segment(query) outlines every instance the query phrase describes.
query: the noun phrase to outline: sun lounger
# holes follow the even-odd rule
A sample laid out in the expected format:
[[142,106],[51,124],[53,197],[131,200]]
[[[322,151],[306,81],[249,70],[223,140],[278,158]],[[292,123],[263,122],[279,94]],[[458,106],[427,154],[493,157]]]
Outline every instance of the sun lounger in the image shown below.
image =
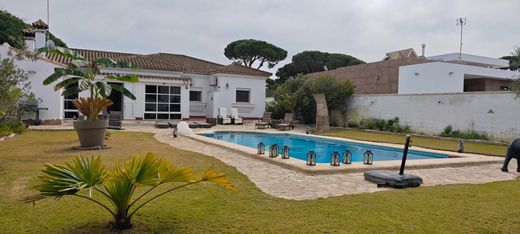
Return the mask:
[[194,129],[195,128],[199,128],[199,125],[197,123],[193,122],[188,122],[188,124],[189,128]]
[[199,128],[211,128],[212,126],[211,124],[201,121],[194,121],[193,123],[197,125],[198,125]]
[[230,108],[230,115],[232,120],[232,124],[237,124],[235,125],[241,124],[239,125],[243,124],[243,119],[239,116],[238,111],[238,109],[236,108]]
[[286,130],[294,129],[293,118],[293,113],[286,113],[284,117],[284,118],[283,122],[278,124],[274,124],[273,127],[283,131]]
[[218,108],[218,116],[217,114],[218,123],[223,125],[227,124],[231,124],[231,119],[227,113],[227,109],[223,107],[219,107],[221,108]]
[[264,114],[260,121],[255,123],[255,127],[258,128],[264,129],[268,127],[270,127],[271,123],[271,112],[264,112]]
[[168,122],[164,121],[155,121],[154,127],[157,128],[168,128],[170,127]]

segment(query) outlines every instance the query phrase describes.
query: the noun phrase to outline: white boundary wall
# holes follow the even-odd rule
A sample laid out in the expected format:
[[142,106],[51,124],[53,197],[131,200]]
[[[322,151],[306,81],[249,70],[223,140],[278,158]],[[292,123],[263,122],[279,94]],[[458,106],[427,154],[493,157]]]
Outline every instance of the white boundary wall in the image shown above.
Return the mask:
[[495,138],[511,138],[520,137],[520,98],[516,99],[514,94],[506,92],[475,92],[469,93],[423,94],[415,94],[399,95],[395,94],[383,95],[361,95],[350,98],[347,104],[349,121],[358,121],[365,118],[377,118],[388,119],[399,117],[400,123],[408,125],[415,131],[430,134],[439,134],[448,125],[452,125],[453,129],[474,131],[487,134]]

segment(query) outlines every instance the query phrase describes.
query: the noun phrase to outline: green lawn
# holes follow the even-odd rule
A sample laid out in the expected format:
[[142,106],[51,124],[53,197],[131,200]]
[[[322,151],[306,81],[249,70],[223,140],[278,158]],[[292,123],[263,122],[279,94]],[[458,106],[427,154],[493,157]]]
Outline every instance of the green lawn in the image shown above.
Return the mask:
[[76,154],[101,154],[105,161],[112,164],[117,160],[129,158],[134,154],[152,151],[164,156],[171,156],[178,165],[191,166],[200,171],[215,163],[217,170],[225,172],[241,192],[234,192],[217,185],[209,184],[198,187],[190,187],[170,194],[144,208],[134,217],[135,225],[133,232],[214,233],[221,232],[244,233],[334,233],[357,232],[375,233],[382,232],[408,232],[417,233],[446,232],[457,233],[480,232],[517,232],[520,228],[520,180],[476,185],[454,185],[400,190],[305,201],[293,201],[276,198],[262,192],[241,173],[211,157],[175,149],[152,138],[150,133],[113,132],[112,137],[108,142],[113,149],[100,151],[74,151],[69,148],[77,143],[75,133],[71,131],[59,132],[42,132],[30,131],[0,144],[0,233],[96,233],[108,231],[107,224],[111,217],[96,206],[86,201],[65,197],[58,201],[50,199],[39,202],[34,206],[20,202],[21,197],[34,193],[26,186],[37,176],[44,162],[60,163],[69,160]]
[[[405,134],[399,134],[369,131],[348,129],[335,129],[324,133],[320,133],[321,135],[346,138],[360,140],[376,142],[380,142],[400,144],[404,144],[405,138]],[[420,136],[412,136],[412,145],[433,149],[456,151],[458,147],[458,139],[441,139],[432,137]],[[464,144],[465,148],[465,152],[500,156],[504,156],[507,150],[507,146],[494,144],[474,143],[476,142],[465,141]]]

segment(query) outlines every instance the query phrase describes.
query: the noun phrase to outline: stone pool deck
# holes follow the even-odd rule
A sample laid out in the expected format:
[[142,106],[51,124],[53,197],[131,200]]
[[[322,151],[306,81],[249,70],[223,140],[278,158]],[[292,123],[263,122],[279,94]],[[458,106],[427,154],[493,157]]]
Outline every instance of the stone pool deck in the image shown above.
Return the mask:
[[[322,198],[345,195],[375,192],[389,190],[388,188],[378,188],[375,184],[365,181],[362,172],[323,174],[312,175],[276,165],[272,163],[245,156],[243,152],[211,144],[206,144],[192,138],[181,135],[174,139],[171,134],[172,129],[157,129],[150,126],[140,125],[126,125],[126,131],[152,132],[156,133],[155,137],[158,141],[166,143],[174,147],[203,154],[217,158],[226,164],[235,168],[246,176],[265,193],[285,199],[302,200]],[[490,161],[480,165],[462,165],[450,166],[444,165],[438,168],[408,169],[407,173],[419,175],[423,178],[424,182],[423,186],[431,186],[453,184],[478,184],[496,181],[515,180],[520,174],[514,171],[514,164],[509,173],[500,172],[502,158],[496,157],[489,157]],[[242,126],[216,126],[210,130],[255,130],[253,124],[246,124]],[[300,128],[290,132],[303,133],[304,129]],[[273,130],[259,130],[266,133]],[[206,131],[197,129],[195,132]]]

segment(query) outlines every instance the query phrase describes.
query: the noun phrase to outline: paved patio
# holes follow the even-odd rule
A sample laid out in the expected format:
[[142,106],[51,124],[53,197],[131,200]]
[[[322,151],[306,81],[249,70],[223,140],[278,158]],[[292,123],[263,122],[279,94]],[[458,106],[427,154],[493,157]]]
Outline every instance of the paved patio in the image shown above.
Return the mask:
[[[270,163],[247,157],[235,151],[209,144],[205,144],[184,136],[180,136],[174,139],[171,134],[172,129],[157,129],[150,126],[140,125],[127,125],[125,130],[130,131],[151,132],[156,133],[155,137],[158,141],[166,143],[174,147],[199,153],[214,157],[235,168],[246,176],[264,192],[277,197],[296,200],[304,200],[363,193],[368,193],[388,190],[388,188],[377,188],[375,184],[365,181],[362,173],[353,173],[322,175],[309,175],[284,168]],[[411,169],[406,172],[421,176],[424,181],[423,186],[431,186],[451,184],[475,184],[516,179],[520,174],[516,172],[504,173],[500,171],[500,163],[475,166],[434,168],[430,169]],[[213,128],[218,130],[247,129],[253,130],[254,126],[250,124],[240,126],[218,126]],[[300,128],[295,131],[301,132],[305,130]]]

